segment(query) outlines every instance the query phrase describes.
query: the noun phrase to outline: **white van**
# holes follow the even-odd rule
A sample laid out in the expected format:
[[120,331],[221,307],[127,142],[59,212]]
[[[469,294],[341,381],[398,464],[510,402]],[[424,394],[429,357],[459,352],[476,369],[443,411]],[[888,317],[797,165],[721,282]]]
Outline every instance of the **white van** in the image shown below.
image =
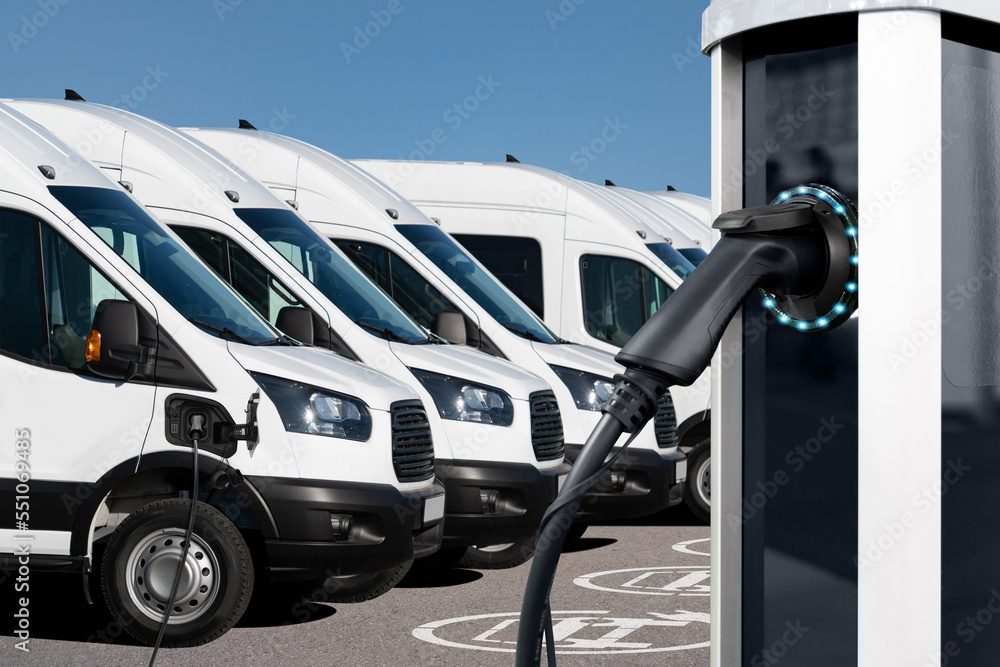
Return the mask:
[[[0,519],[0,564],[18,571],[28,594],[31,571],[53,570],[99,576],[109,611],[126,632],[142,642],[153,644],[165,616],[178,566],[184,564],[163,644],[170,646],[201,644],[225,633],[245,611],[255,580],[323,582],[329,575],[372,577],[407,564],[421,551],[437,550],[442,535],[443,486],[434,479],[433,450],[421,403],[408,387],[326,351],[297,344],[263,321],[121,188],[39,126],[0,103],[0,429],[5,435],[0,461],[0,498],[13,510]],[[402,422],[423,421],[424,444],[407,453],[397,449]],[[193,532],[187,533],[192,496],[198,499]]]
[[417,325],[284,201],[212,149],[174,129],[136,115],[108,107],[76,101],[22,101],[17,106],[66,139],[85,140],[89,133],[103,133],[108,138],[90,153],[90,159],[128,182],[139,199],[182,237],[186,243],[274,325],[298,340],[328,347],[408,383],[425,404],[438,408],[429,415],[437,462],[437,475],[447,489],[443,548],[461,558],[464,565],[479,567],[508,567],[525,561],[533,554],[534,532],[570,466],[564,459],[563,426],[554,394],[545,382],[511,364],[467,348],[442,344]]
[[[229,158],[269,188],[296,203],[298,211],[320,232],[337,243],[343,252],[420,324],[449,340],[473,346],[514,363],[544,379],[554,391],[563,418],[567,457],[573,461],[600,418],[600,408],[613,386],[613,376],[624,370],[609,354],[562,341],[448,235],[406,200],[360,169],[330,153],[296,139],[248,128],[244,120],[241,129],[194,129],[184,130]],[[592,491],[577,516],[576,536],[582,533],[587,523],[614,518],[623,519],[648,515],[682,501],[685,460],[676,443],[676,421],[669,393],[662,398],[655,429],[645,430],[603,483]]]
[[682,245],[674,244],[682,255],[696,266],[703,260],[712,245],[711,232],[712,217],[710,200],[674,190],[662,192],[662,196],[652,193],[643,192],[615,186],[610,186],[607,191],[621,195],[649,209],[656,218],[666,223],[668,229],[677,230],[694,241],[698,250],[688,250],[686,244]]
[[711,228],[692,217],[686,212],[662,199],[632,190],[616,187],[603,187],[592,185],[654,230],[655,235],[666,242],[695,268],[707,255],[707,251],[711,246]]
[[[514,162],[492,163],[373,160],[351,161],[397,191],[459,241],[549,325],[560,337],[615,354],[679,285],[692,266],[648,226],[609,197],[603,190],[550,170]],[[681,447],[690,448],[685,496],[692,509],[707,522],[709,510],[710,379],[706,372],[690,387],[672,388]]]
[[667,190],[648,191],[643,193],[656,197],[686,212],[694,219],[702,222],[711,234],[711,227],[714,220],[712,213],[711,200],[705,197],[679,191],[669,186]]

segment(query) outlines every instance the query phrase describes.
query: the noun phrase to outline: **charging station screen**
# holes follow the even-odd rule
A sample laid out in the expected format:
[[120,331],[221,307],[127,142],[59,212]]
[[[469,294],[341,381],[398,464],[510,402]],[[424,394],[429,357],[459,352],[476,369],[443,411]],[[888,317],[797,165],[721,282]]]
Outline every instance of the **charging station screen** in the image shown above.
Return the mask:
[[1000,189],[997,184],[1000,163],[1000,29],[954,15],[942,17],[942,141],[917,159],[942,162],[942,272],[940,321],[924,323],[928,339],[934,342],[940,330],[943,373],[941,391],[941,483],[919,499],[922,503],[941,502],[941,653],[927,664],[967,667],[996,664],[1000,655],[1000,419],[1000,231]]
[[[858,664],[857,593],[858,425],[857,315],[833,329],[803,333],[776,323],[757,298],[749,298],[744,315],[743,394],[744,472],[742,516],[723,517],[741,528],[743,536],[743,666],[752,667],[775,664],[829,667]],[[744,163],[729,183],[743,186],[744,206],[765,205],[789,188],[811,182],[830,186],[857,203],[858,179],[858,75],[857,16],[797,22],[756,31],[744,37]]]

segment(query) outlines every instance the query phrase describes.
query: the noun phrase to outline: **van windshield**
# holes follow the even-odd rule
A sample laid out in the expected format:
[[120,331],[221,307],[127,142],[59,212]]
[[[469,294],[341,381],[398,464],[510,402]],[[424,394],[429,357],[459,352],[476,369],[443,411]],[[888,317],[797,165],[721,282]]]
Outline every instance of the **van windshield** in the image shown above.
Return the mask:
[[397,230],[412,243],[452,280],[504,327],[525,338],[549,344],[557,343],[558,339],[534,313],[506,291],[497,280],[474,259],[453,239],[436,226],[425,224],[396,225]]
[[428,342],[428,336],[382,291],[368,280],[354,265],[302,219],[291,210],[236,208],[237,215],[265,241],[282,255],[300,273],[352,320],[370,332],[382,338],[413,344]]
[[684,281],[694,270],[695,266],[668,243],[664,242],[658,243],[649,243],[645,246],[650,250],[670,269],[680,278]]
[[211,335],[248,344],[259,344],[275,341],[280,334],[259,318],[248,306],[125,193],[109,188],[73,186],[49,186],[49,191],[86,226],[132,267],[145,281],[182,315]]

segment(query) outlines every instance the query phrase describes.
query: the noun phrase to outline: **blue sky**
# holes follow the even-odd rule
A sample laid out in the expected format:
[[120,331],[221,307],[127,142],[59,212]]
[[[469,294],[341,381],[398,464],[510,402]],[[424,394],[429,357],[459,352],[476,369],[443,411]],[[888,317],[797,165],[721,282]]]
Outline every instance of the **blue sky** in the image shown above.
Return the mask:
[[710,59],[697,53],[704,0],[360,0],[348,2],[278,2],[271,0],[180,0],[172,2],[89,0],[5,0],[0,49],[0,97],[61,97],[65,88],[74,88],[89,101],[119,106],[172,125],[233,126],[239,118],[304,140],[346,157],[497,161],[509,152],[521,160],[602,184],[607,177],[621,186],[643,190],[673,187],[705,196],[710,192]]

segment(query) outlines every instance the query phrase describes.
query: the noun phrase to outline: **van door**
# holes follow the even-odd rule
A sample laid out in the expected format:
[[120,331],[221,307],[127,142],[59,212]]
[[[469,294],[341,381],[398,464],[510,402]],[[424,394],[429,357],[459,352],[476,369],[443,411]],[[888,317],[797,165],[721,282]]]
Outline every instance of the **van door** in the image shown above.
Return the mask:
[[567,323],[571,333],[562,334],[576,342],[594,345],[615,354],[655,312],[674,291],[669,284],[639,257],[611,246],[589,243],[567,241],[567,261],[564,267],[567,292],[564,296],[564,328]]
[[26,504],[24,514],[0,513],[0,553],[14,552],[15,538],[30,534],[32,554],[81,555],[70,553],[71,532],[80,500],[90,497],[89,486],[120,462],[139,456],[152,419],[155,391],[154,385],[103,379],[89,372],[84,357],[85,342],[98,304],[104,299],[129,299],[107,275],[49,225],[26,213],[0,208],[0,503],[12,508],[16,496]]

